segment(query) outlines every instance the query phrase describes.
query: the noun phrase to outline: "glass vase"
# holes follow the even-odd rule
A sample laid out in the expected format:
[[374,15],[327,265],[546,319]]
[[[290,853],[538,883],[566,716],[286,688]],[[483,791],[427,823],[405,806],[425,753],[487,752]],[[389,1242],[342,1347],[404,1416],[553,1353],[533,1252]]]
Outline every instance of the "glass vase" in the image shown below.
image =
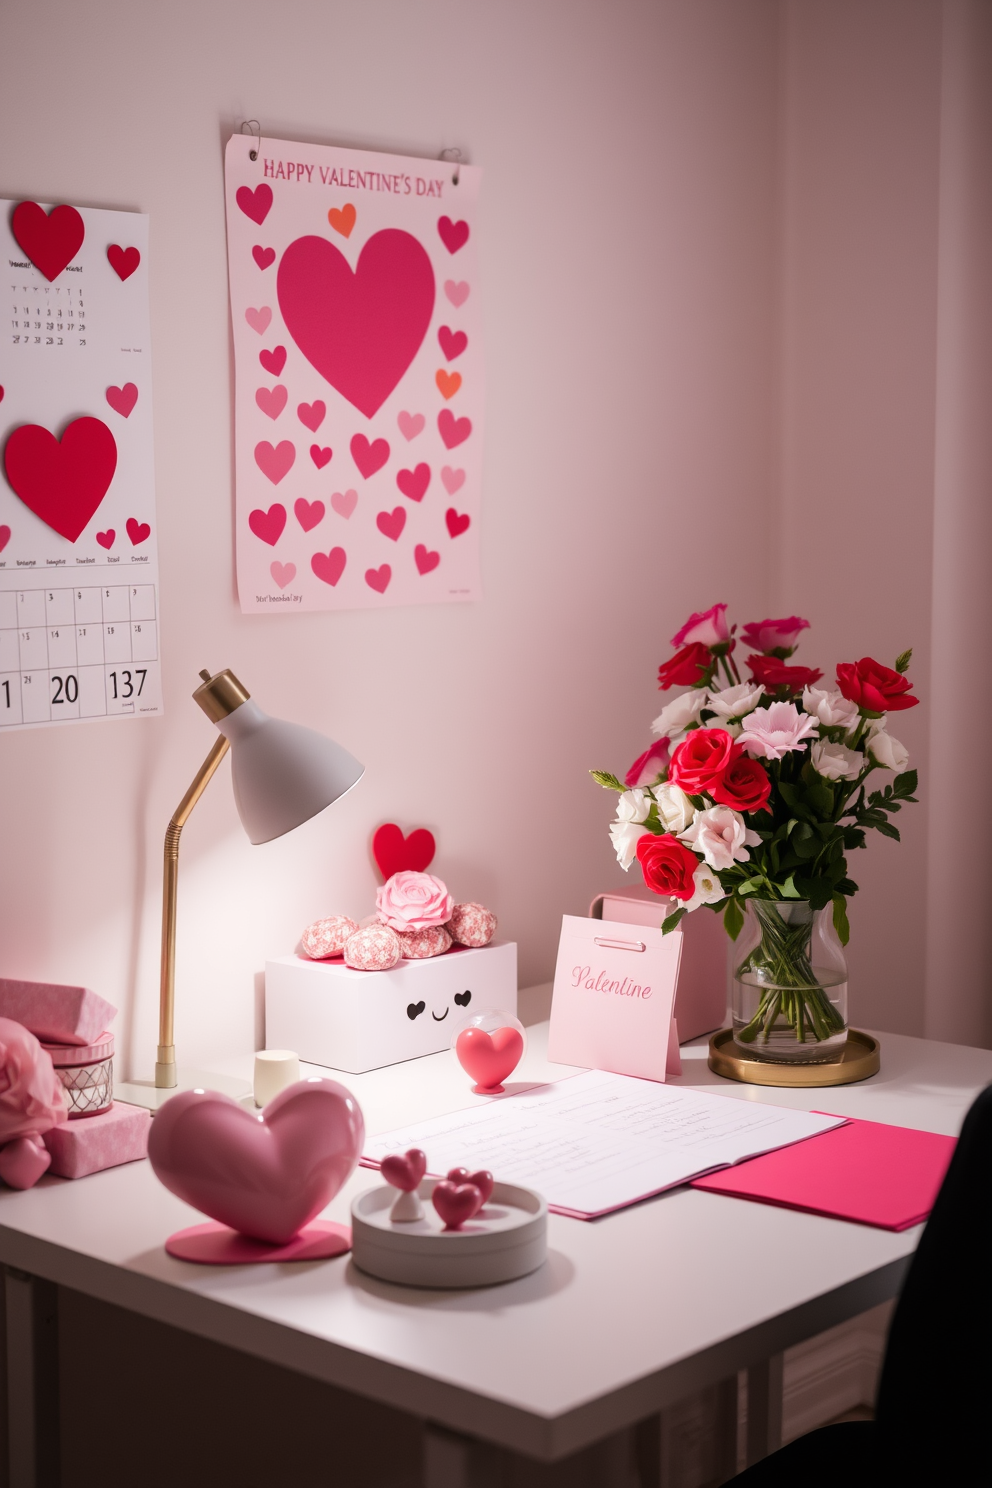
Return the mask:
[[816,1063],[837,1059],[846,1045],[848,974],[843,948],[834,927],[832,903],[816,912],[803,900],[771,901],[748,898],[743,927],[733,949],[733,1027],[735,1043],[747,1057],[794,1063]]

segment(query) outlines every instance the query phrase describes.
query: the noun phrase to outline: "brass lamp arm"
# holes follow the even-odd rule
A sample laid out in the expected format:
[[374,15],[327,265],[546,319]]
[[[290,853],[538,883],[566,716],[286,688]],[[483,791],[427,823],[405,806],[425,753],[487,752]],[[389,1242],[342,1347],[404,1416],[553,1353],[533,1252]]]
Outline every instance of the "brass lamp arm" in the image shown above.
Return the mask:
[[179,845],[182,828],[230,747],[228,739],[220,734],[172,817],[165,835],[163,867],[163,905],[161,959],[159,1039],[154,1086],[160,1089],[174,1088],[177,1083],[174,1040],[174,987]]

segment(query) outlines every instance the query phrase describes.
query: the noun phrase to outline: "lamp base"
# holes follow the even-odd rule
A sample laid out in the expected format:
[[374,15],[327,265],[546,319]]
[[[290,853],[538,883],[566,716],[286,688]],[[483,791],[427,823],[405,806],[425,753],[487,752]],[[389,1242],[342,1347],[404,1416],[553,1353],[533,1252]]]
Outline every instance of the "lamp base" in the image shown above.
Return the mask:
[[174,1257],[199,1264],[218,1265],[238,1265],[327,1259],[346,1253],[351,1247],[351,1232],[349,1228],[332,1222],[319,1220],[310,1224],[286,1244],[272,1244],[242,1235],[219,1223],[211,1222],[194,1226],[171,1235],[165,1243],[166,1252]]
[[185,1090],[202,1089],[217,1091],[226,1094],[239,1102],[252,1095],[252,1087],[249,1081],[206,1071],[179,1067],[177,1074],[177,1084],[169,1088],[157,1088],[152,1081],[114,1082],[113,1099],[124,1103],[141,1106],[154,1112],[173,1096]]

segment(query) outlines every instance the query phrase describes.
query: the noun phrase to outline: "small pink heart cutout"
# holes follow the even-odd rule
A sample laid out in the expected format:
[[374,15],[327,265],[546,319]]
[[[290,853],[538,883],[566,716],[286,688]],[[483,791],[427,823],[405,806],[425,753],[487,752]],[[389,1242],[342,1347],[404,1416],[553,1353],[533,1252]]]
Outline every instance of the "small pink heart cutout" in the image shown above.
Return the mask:
[[514,1070],[522,1057],[524,1045],[522,1036],[516,1028],[505,1026],[491,1034],[477,1027],[470,1027],[459,1033],[455,1046],[456,1055],[463,1068],[475,1082],[479,1091],[499,1091],[502,1083]]
[[340,1189],[356,1166],[364,1137],[364,1121],[358,1103],[345,1087],[324,1077],[311,1077],[284,1090],[255,1116],[224,1094],[201,1090],[185,1091],[169,1099],[156,1114],[149,1139],[149,1159],[157,1177],[168,1190],[190,1205],[240,1233],[275,1244],[285,1244],[314,1219]]

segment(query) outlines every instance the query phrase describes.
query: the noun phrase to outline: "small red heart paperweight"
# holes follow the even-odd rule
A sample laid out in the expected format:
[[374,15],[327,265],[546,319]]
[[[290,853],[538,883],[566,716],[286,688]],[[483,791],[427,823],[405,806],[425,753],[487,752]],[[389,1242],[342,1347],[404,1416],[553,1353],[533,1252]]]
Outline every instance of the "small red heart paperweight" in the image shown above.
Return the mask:
[[474,1082],[473,1092],[479,1094],[499,1094],[504,1092],[504,1081],[513,1073],[523,1056],[526,1045],[526,1034],[523,1026],[514,1015],[497,1010],[489,1010],[478,1014],[465,1022],[454,1032],[452,1047],[460,1065]]

